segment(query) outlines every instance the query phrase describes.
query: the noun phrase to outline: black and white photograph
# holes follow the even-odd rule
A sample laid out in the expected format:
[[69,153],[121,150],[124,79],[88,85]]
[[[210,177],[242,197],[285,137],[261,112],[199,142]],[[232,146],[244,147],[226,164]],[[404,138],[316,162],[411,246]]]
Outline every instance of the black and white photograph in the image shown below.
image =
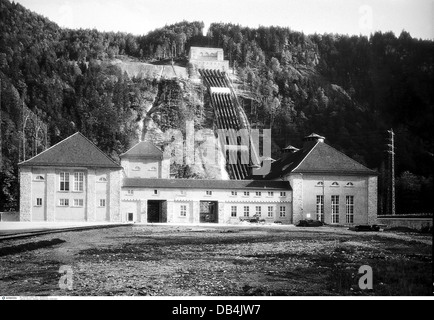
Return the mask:
[[83,0],[0,0],[0,304],[13,300],[147,300],[147,304],[169,301],[160,311],[168,317],[209,318],[230,316],[267,318],[267,303],[295,300],[333,300],[432,299],[434,290],[432,260],[434,173],[434,0]]

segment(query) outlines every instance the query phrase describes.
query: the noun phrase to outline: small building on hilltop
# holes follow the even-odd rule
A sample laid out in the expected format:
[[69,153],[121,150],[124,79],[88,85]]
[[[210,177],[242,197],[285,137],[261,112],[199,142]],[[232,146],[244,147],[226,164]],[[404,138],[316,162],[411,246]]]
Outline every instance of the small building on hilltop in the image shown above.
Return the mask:
[[224,53],[222,48],[197,47],[191,47],[189,53],[189,62],[197,69],[207,69],[218,70],[224,72],[229,71],[229,61],[224,59]]

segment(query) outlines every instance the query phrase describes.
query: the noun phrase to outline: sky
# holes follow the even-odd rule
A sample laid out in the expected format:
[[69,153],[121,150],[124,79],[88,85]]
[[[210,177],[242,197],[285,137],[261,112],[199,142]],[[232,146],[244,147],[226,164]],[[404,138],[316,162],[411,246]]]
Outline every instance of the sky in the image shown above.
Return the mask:
[[434,0],[14,0],[25,7],[46,17],[63,27],[74,28],[95,28],[100,31],[118,31],[141,35],[165,25],[183,21],[203,21],[206,27],[213,22],[228,22],[250,27],[267,26],[277,26],[288,27],[295,31],[302,31],[306,34],[319,33],[334,33],[354,35],[368,35],[376,31],[392,31],[398,36],[404,30],[410,33],[413,37],[425,39],[434,39]]

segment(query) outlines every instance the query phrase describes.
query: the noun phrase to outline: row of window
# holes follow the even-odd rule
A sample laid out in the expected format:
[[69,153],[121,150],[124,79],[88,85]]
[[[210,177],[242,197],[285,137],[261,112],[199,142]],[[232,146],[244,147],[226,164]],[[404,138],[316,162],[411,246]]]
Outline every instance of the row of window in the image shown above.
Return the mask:
[[[82,192],[84,189],[84,173],[82,172],[75,172],[72,174],[68,172],[61,172],[59,175],[59,190],[62,191],[70,191],[71,187],[71,183],[72,185],[72,191],[77,192]],[[37,181],[45,181],[45,178],[41,175],[39,175],[35,177],[36,182]],[[107,178],[103,177],[98,178],[98,182],[107,182]]]
[[[256,197],[260,197],[262,196],[262,192],[261,191],[257,191],[254,193]],[[272,191],[268,191],[267,194],[268,197],[272,197],[274,196],[274,192]],[[238,194],[238,192],[236,191],[231,191],[231,196],[237,196]],[[248,191],[244,191],[243,194],[243,196],[250,196],[250,192]],[[282,191],[281,193],[280,191],[280,197],[286,197],[286,192]]]
[[[266,215],[269,219],[274,217],[274,213],[275,207],[273,206],[268,206]],[[286,207],[284,206],[280,206],[279,209],[279,217],[284,218],[282,217],[286,217]],[[236,206],[231,206],[231,217],[237,217],[238,215],[238,207]],[[260,217],[262,217],[262,206],[255,206],[255,216]],[[245,217],[249,217],[250,215],[250,206],[244,206],[243,209],[243,216]]]
[[[274,213],[275,207],[273,206],[268,206],[266,215],[269,219],[274,217]],[[180,205],[180,216],[182,217],[186,217],[187,215],[187,205]],[[284,206],[280,206],[279,209],[279,216],[282,218],[286,217],[286,207]],[[238,215],[238,207],[236,206],[231,206],[231,217],[237,217]],[[249,217],[250,215],[250,207],[248,206],[244,206],[243,209],[243,216],[245,217]],[[255,215],[259,217],[262,217],[262,207],[260,206],[256,206],[255,209]]]
[[[334,187],[338,187],[341,185],[337,182],[334,182],[330,185]],[[323,181],[319,181],[316,185],[316,186],[320,186],[320,187],[324,186],[324,182]],[[346,187],[352,187],[355,185],[351,182],[348,182],[346,185]]]
[[[63,207],[69,207],[70,205],[70,199],[64,198],[58,200],[58,206]],[[84,199],[73,199],[73,202],[72,207],[83,207],[84,205]],[[39,207],[43,205],[43,199],[41,198],[36,198],[36,206]],[[99,207],[106,207],[106,199],[100,199],[99,202]]]
[[[331,195],[331,205],[332,223],[339,223],[340,205],[340,195]],[[346,223],[354,223],[354,196],[350,195],[345,196],[346,204]],[[316,195],[316,208],[317,220],[323,221],[324,217],[324,195]]]
[[[208,190],[204,192],[206,196],[211,196],[213,195],[213,191]],[[128,190],[127,191],[127,195],[134,195],[134,190],[130,189]],[[250,192],[248,191],[244,191],[242,195],[246,197],[250,196]],[[260,197],[262,196],[262,192],[260,191],[255,192],[255,194],[256,197]],[[231,191],[231,196],[237,196],[239,192],[235,191]],[[270,191],[267,194],[268,197],[272,197],[274,196],[274,192]],[[159,195],[159,191],[156,189],[152,191],[154,195]],[[180,190],[179,193],[184,196],[186,195],[186,191],[184,190]],[[280,197],[286,197],[286,192],[280,192]]]
[[[136,171],[141,171],[141,168],[138,166],[135,167],[131,170]],[[147,170],[149,171],[157,171],[157,168],[155,167],[151,167],[151,168]]]

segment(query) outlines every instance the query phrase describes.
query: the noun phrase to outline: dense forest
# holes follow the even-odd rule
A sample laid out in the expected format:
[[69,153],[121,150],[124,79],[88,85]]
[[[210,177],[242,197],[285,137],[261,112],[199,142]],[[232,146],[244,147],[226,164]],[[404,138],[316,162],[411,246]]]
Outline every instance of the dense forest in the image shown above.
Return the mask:
[[[182,22],[160,28],[141,36],[129,34],[100,32],[96,30],[77,30],[63,29],[47,19],[7,0],[0,0],[0,44],[1,134],[0,211],[17,209],[19,192],[17,163],[24,158],[29,158],[44,148],[44,136],[25,127],[37,146],[22,148],[22,109],[25,105],[34,116],[47,126],[47,141],[52,145],[77,131],[81,131],[114,159],[130,147],[140,128],[138,124],[146,112],[146,107],[153,104],[160,93],[175,84],[154,79],[131,78],[110,61],[116,58],[125,57],[148,63],[160,64],[172,60],[184,66],[191,45],[221,47],[237,76],[236,84],[243,104],[253,127],[273,129],[273,157],[278,158],[279,149],[289,144],[299,147],[303,136],[315,132],[325,136],[330,144],[362,163],[380,172],[380,196],[382,196],[386,166],[387,130],[394,128],[396,148],[397,208],[400,213],[434,211],[430,197],[433,192],[434,143],[432,130],[434,97],[434,41],[414,39],[404,30],[398,37],[392,33],[374,33],[370,37],[329,34],[306,35],[288,28],[274,27],[248,28],[233,24],[216,23],[211,25],[207,35],[203,36],[204,23],[200,22]],[[183,98],[187,90],[196,90],[188,84],[176,84],[179,107],[189,117],[194,117],[203,112],[201,103]],[[179,121],[169,122],[166,116],[163,128],[178,127]],[[159,107],[161,112],[168,103],[163,101]]]

